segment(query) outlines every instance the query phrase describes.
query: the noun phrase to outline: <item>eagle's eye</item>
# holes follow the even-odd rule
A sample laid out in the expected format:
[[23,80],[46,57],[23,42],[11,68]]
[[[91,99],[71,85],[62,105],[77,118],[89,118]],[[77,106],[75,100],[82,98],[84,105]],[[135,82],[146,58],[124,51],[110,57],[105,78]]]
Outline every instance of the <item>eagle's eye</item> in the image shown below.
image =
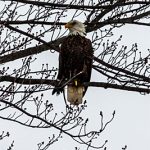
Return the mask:
[[74,20],[71,24],[74,26],[77,22],[75,21]]

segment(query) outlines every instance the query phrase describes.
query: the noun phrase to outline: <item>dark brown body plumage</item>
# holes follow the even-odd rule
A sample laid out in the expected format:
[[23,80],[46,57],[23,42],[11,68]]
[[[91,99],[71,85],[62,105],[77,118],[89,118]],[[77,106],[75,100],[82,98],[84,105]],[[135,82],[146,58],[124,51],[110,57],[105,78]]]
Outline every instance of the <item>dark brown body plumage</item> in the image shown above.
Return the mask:
[[[55,88],[52,93],[53,94],[56,92],[58,94],[63,91],[63,88],[60,88],[64,82],[72,78],[74,78],[71,82],[73,85],[75,80],[77,81],[77,86],[83,85],[82,84],[82,83],[91,81],[90,80],[91,76],[92,65],[93,51],[92,45],[90,40],[82,36],[78,35],[69,35],[63,42],[61,46],[61,49],[59,57],[59,70],[57,79],[60,81],[58,85]],[[86,86],[83,92],[83,97],[87,89],[87,87]],[[81,74],[77,76],[80,72],[82,72]]]

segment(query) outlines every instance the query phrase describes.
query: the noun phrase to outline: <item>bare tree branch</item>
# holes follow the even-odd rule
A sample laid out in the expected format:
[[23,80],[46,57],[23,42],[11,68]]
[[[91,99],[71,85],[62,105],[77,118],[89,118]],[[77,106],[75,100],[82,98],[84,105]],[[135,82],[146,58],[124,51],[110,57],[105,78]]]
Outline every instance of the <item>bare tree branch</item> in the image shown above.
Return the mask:
[[[123,6],[137,4],[146,4],[146,5],[150,4],[150,2],[146,1],[134,1],[130,2],[126,1],[128,2],[123,1],[120,3],[115,3],[111,5],[110,4],[108,5],[104,5],[100,6],[94,5],[93,6],[85,5],[79,6],[81,5],[64,4],[62,2],[62,4],[46,2],[33,1],[27,0],[12,0],[10,1],[18,2],[22,3],[35,5],[38,6],[44,6],[44,7],[48,6],[54,8],[63,8],[67,9],[65,8],[70,9],[101,9],[101,8],[105,9],[109,9],[113,6]],[[9,1],[11,0],[7,0],[5,1]]]
[[[56,85],[58,81],[54,80],[44,79],[29,79],[19,78],[8,76],[3,76],[0,78],[0,82],[11,82],[21,84],[29,85],[40,84],[44,84],[54,86]],[[120,85],[108,83],[102,82],[88,82],[83,84],[86,86],[97,87],[102,87],[106,89],[109,88],[122,90],[131,91],[138,92],[142,92],[148,94],[150,93],[150,89],[145,88],[129,87],[131,86]]]

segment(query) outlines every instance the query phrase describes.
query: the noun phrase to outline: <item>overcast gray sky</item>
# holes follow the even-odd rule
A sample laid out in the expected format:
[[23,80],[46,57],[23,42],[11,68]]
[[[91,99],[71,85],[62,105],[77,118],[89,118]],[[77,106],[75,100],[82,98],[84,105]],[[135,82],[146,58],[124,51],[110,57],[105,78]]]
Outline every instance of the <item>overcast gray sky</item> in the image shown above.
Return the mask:
[[[102,139],[97,143],[102,143],[106,140],[108,140],[107,147],[108,150],[119,150],[126,145],[128,146],[127,150],[149,150],[150,148],[150,95],[141,95],[140,93],[117,90],[98,88],[90,87],[87,92],[85,99],[87,99],[87,104],[88,106],[85,112],[85,117],[89,116],[90,120],[89,125],[96,128],[98,123],[97,121],[98,119],[99,111],[103,111],[106,122],[110,118],[113,111],[117,111],[115,117],[113,121],[102,134]],[[32,150],[36,150],[37,146],[36,144],[42,141],[47,140],[49,136],[51,136],[53,132],[55,133],[54,129],[34,129],[25,127],[15,123],[2,120],[0,120],[0,132],[4,130],[10,132],[10,137],[0,141],[0,150],[6,150],[12,141],[15,140],[14,150],[25,150],[29,149]],[[143,55],[147,53],[147,49],[150,48],[150,41],[149,43],[150,35],[150,28],[141,26],[127,25],[122,28],[115,31],[114,40],[122,34],[123,34],[123,38],[121,43],[130,46],[136,42],[140,51],[142,51]],[[65,136],[64,139],[61,139],[60,142],[55,143],[50,149],[60,149],[64,150],[69,149],[73,149],[76,145],[71,139]],[[58,54],[52,54],[49,52],[45,52],[39,55],[44,58],[38,63],[42,64],[44,60],[45,61],[51,60],[55,64],[50,64],[57,66],[58,62]],[[57,103],[57,109],[62,106],[63,101],[62,96],[57,97],[55,96],[51,97],[51,93],[49,93],[50,99]],[[92,81],[101,81],[100,76],[93,71],[92,76]],[[11,65],[18,65],[15,61]]]

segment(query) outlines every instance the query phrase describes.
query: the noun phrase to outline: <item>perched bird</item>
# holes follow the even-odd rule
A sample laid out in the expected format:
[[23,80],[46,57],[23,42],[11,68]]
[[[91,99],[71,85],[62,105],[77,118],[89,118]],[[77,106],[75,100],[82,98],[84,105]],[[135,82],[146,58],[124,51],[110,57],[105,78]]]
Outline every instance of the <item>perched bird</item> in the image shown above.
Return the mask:
[[85,82],[89,82],[91,77],[93,50],[91,41],[84,36],[86,36],[85,25],[82,23],[76,20],[72,20],[65,25],[65,28],[68,28],[70,32],[69,33],[69,34],[62,43],[61,46],[59,57],[59,70],[57,79],[58,83],[55,87],[52,92],[52,94],[56,94],[58,95],[64,90],[64,86],[67,85],[67,99],[70,103],[74,105],[78,105],[82,103],[82,99],[86,92],[87,88],[82,84]]

